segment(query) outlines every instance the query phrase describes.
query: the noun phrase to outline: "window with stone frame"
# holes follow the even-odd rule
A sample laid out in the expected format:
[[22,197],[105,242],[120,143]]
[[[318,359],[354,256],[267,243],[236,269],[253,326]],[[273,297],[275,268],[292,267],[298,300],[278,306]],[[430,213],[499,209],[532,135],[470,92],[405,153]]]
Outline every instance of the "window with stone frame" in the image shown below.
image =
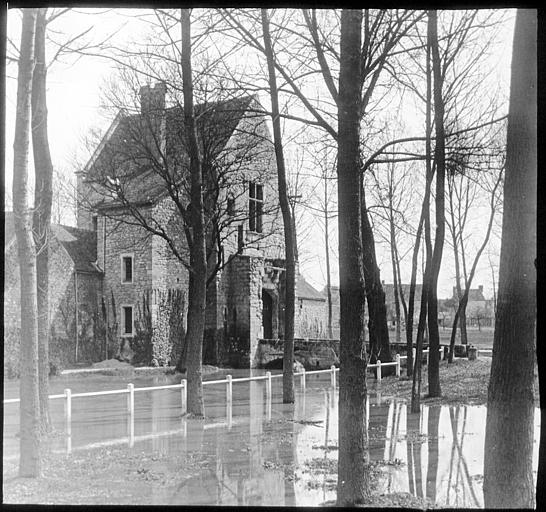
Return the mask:
[[121,305],[121,336],[134,336],[134,310],[133,305]]
[[262,221],[263,215],[263,185],[253,182],[248,182],[249,186],[249,230],[258,233],[262,233],[263,227]]
[[132,284],[134,279],[134,254],[121,254],[121,280],[122,284]]

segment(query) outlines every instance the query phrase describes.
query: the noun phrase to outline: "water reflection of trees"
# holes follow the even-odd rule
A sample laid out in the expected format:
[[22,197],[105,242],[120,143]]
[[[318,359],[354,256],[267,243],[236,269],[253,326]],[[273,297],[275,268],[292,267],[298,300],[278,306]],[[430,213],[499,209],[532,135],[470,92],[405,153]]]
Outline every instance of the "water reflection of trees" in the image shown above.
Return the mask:
[[[397,447],[400,441],[400,419],[405,413],[406,419],[405,453],[408,491],[414,496],[449,506],[462,506],[481,507],[481,497],[477,486],[476,475],[472,477],[464,452],[464,442],[468,426],[467,416],[469,411],[466,406],[447,407],[443,406],[422,406],[420,413],[411,413],[404,403],[391,402],[389,406],[389,425],[385,458],[391,462],[396,462],[396,454],[401,454]],[[387,492],[402,491],[393,486],[393,472],[398,470],[389,469],[387,479]],[[441,419],[446,419],[449,414],[449,424]],[[450,428],[451,434],[447,432],[446,427]],[[443,470],[448,474],[444,478]]]
[[[202,466],[195,466],[194,475],[184,480],[170,502],[174,504],[245,505],[281,505],[290,506],[330,501],[335,498],[338,414],[336,397],[330,388],[317,392],[298,393],[292,411],[280,412],[278,403],[272,416],[262,382],[253,382],[250,387],[249,415],[233,417],[234,422],[213,428],[205,422],[188,420],[187,443],[183,450],[207,456]],[[477,466],[481,467],[479,448],[481,427],[485,409],[462,406],[422,406],[420,413],[412,414],[404,401],[394,400],[386,403],[373,398],[368,401],[369,444],[367,453],[372,464],[382,470],[377,476],[378,493],[410,492],[413,496],[448,506],[479,507],[483,503]],[[154,431],[163,427],[163,403],[154,410]],[[154,447],[155,451],[168,448],[156,440]]]

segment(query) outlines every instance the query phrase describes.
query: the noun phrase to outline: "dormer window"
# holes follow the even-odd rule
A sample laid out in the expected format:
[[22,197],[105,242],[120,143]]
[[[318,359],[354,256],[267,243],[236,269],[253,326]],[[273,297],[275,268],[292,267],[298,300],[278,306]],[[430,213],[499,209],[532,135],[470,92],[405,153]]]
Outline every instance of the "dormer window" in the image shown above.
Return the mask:
[[263,201],[263,185],[253,182],[249,182],[249,230],[262,234]]
[[134,276],[134,254],[121,254],[121,280],[122,284],[132,284]]

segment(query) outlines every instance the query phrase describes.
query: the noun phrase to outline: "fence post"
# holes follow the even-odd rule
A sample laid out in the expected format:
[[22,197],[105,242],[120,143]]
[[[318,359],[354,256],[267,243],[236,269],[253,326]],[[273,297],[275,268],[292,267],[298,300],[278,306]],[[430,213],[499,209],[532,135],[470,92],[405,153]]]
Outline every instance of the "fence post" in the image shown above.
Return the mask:
[[401,365],[400,354],[397,353],[396,356],[396,377],[400,377]]
[[267,420],[269,421],[271,420],[272,402],[272,387],[271,372],[267,371],[266,374],[267,379],[266,382],[266,402]]
[[381,381],[382,377],[381,363],[382,362],[378,359],[376,363],[377,367],[377,380],[380,381]]
[[130,415],[134,414],[134,384],[130,383],[127,386],[128,391],[127,406],[127,410]]
[[226,390],[227,396],[226,395],[227,402],[232,402],[232,377],[231,375],[228,375],[226,376],[227,382]]
[[335,390],[336,385],[336,381],[335,370],[336,370],[335,365],[331,365],[331,385]]
[[272,383],[271,372],[267,371],[269,372],[266,372],[267,379],[266,384],[266,394],[267,400],[271,400],[272,396]]
[[301,382],[302,390],[304,390],[305,392],[306,384],[306,372],[305,368],[302,369]]
[[187,412],[187,380],[182,378],[181,383],[181,407],[182,415],[186,414]]
[[67,388],[64,390],[65,398],[65,425],[66,433],[69,437],[71,434],[71,427],[72,407],[72,403],[71,390]]

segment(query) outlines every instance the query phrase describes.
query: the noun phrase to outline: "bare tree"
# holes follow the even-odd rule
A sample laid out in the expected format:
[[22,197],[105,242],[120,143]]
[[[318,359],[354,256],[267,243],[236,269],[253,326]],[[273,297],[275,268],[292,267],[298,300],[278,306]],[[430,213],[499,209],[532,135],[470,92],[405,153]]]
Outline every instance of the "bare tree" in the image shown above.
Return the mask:
[[39,378],[38,361],[39,354],[38,335],[36,260],[36,250],[32,230],[32,216],[28,204],[28,168],[30,133],[31,103],[34,62],[34,44],[37,14],[37,9],[24,9],[18,64],[17,108],[14,145],[13,190],[14,227],[17,241],[20,279],[21,312],[20,389],[20,450],[19,475],[23,477],[37,477],[41,475]]
[[190,9],[181,9],[181,29],[182,35],[181,58],[181,68],[183,84],[184,104],[184,118],[185,128],[189,143],[188,151],[190,160],[190,168],[191,184],[189,214],[191,221],[190,271],[188,301],[188,325],[186,335],[188,374],[188,412],[198,416],[204,416],[204,409],[202,385],[202,354],[205,314],[207,270],[205,239],[205,221],[204,217],[202,164],[197,139],[193,103],[192,55]]
[[489,217],[483,241],[476,252],[469,272],[466,271],[466,262],[468,255],[462,257],[464,264],[464,290],[460,285],[460,271],[456,273],[457,284],[458,304],[455,313],[450,341],[449,362],[453,361],[457,325],[461,330],[461,342],[465,342],[464,337],[466,333],[466,310],[471,286],[479,260],[489,241],[493,226],[493,222],[501,200],[498,193],[499,186],[502,181],[502,162],[496,163],[501,169],[495,173],[495,169],[484,167],[474,178],[470,175],[465,176],[464,169],[451,169],[448,175],[448,193],[450,220],[448,224],[452,236],[456,270],[459,266],[459,250],[463,256],[467,251],[465,240],[465,228],[467,216],[476,193],[471,192],[476,189],[489,195]]
[[428,393],[430,397],[441,396],[441,391],[439,375],[439,346],[437,284],[442,258],[445,235],[445,139],[444,116],[444,98],[442,93],[443,81],[438,43],[437,20],[437,11],[431,10],[429,14],[429,35],[431,51],[433,80],[434,115],[435,135],[434,163],[436,170],[435,206],[436,228],[433,253],[430,262],[430,274],[426,274],[424,281],[428,289],[428,322],[429,338]]
[[47,8],[40,8],[37,14],[34,46],[35,60],[32,88],[32,118],[31,122],[35,177],[34,217],[33,222],[36,250],[37,294],[38,310],[39,389],[41,427],[44,432],[50,430],[49,405],[49,338],[50,334],[49,323],[49,245],[52,202],[53,168],[49,147],[47,120],[47,107],[46,88],[47,78],[46,51]]
[[[335,84],[336,71],[339,67],[339,54],[336,49],[338,38],[339,14],[334,11],[325,11],[322,15],[323,28],[316,10],[303,10],[301,14],[294,10],[291,22],[297,24],[297,30],[278,24],[287,34],[286,38],[279,37],[278,46],[282,42],[285,46],[276,52],[275,67],[286,84],[284,91],[296,98],[306,117],[288,113],[283,117],[319,128],[337,142],[338,135],[335,127],[337,102],[340,97]],[[362,62],[360,110],[362,118],[371,117],[373,95],[387,62],[397,50],[397,46],[413,27],[419,18],[414,12],[399,10],[366,10],[363,19],[363,45],[361,49]],[[361,209],[363,217],[361,225],[363,240],[364,269],[366,282],[369,314],[370,351],[374,360],[379,356],[384,361],[391,360],[384,296],[375,250],[375,241],[366,205],[365,190],[361,186]],[[224,18],[241,36],[246,43],[263,53],[264,49],[252,31],[252,13],[245,12],[247,23],[240,20],[241,14],[223,10]],[[323,84],[328,93],[327,98],[314,98],[307,95],[306,84],[312,77]],[[361,172],[365,173],[367,161],[361,156]],[[370,143],[361,141],[361,154]]]
[[362,264],[360,197],[361,185],[359,157],[360,83],[361,64],[360,53],[361,42],[362,10],[343,10],[341,16],[341,37],[338,112],[339,125],[338,148],[338,206],[340,297],[340,343],[339,438],[337,505],[347,506],[363,503],[369,493],[369,477],[367,473],[366,388],[366,368],[367,362],[365,353],[364,324],[365,291]]
[[273,135],[277,167],[279,198],[283,219],[285,246],[285,263],[286,267],[285,290],[283,361],[283,403],[294,403],[294,327],[295,305],[295,281],[297,244],[294,219],[289,205],[286,174],[280,121],[279,102],[276,75],[269,23],[269,19],[267,9],[261,9],[261,17],[265,54],[268,68],[269,86],[272,108]]
[[484,465],[484,498],[486,508],[532,508],[534,504],[534,492],[532,462],[534,427],[534,371],[536,360],[535,322],[536,318],[536,259],[537,168],[537,12],[533,10],[518,10],[515,25],[512,59],[510,101],[507,130],[503,217],[498,299],[491,371],[488,393]]

